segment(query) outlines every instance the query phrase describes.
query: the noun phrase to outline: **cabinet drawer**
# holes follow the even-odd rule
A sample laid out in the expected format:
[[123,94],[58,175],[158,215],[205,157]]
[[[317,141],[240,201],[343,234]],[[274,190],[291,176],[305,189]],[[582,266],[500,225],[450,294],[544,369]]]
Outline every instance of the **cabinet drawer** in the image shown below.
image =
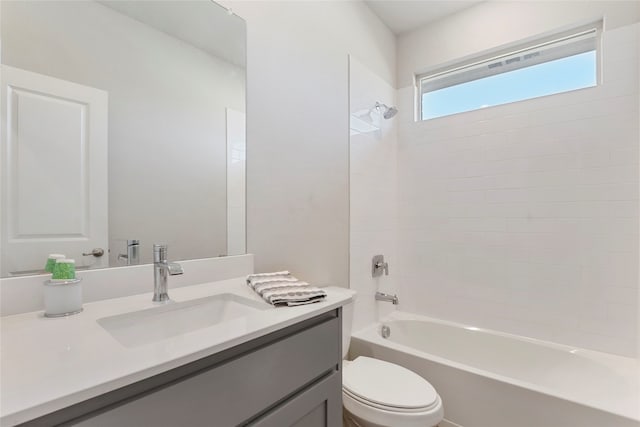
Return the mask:
[[242,423],[294,393],[333,369],[339,364],[341,355],[340,318],[334,317],[329,320],[220,364],[214,367],[123,404],[73,425],[98,427],[155,425],[153,426],[234,426]]
[[342,411],[341,372],[335,371],[315,383],[299,394],[291,398],[257,420],[249,424],[250,427],[280,427],[284,426],[299,427],[331,427],[341,425]]

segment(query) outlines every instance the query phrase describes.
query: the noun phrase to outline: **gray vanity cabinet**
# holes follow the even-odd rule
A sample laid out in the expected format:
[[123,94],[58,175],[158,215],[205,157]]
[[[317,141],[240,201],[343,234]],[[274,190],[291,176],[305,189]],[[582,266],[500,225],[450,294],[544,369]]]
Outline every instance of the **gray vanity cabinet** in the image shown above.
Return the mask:
[[334,372],[307,389],[250,424],[253,427],[281,427],[285,426],[298,427],[313,427],[340,426],[342,409],[341,394],[341,372]]
[[32,421],[24,425],[34,426],[69,425],[87,427],[207,427],[251,426],[260,427],[341,427],[341,310],[337,309],[296,324],[222,352],[202,359]]

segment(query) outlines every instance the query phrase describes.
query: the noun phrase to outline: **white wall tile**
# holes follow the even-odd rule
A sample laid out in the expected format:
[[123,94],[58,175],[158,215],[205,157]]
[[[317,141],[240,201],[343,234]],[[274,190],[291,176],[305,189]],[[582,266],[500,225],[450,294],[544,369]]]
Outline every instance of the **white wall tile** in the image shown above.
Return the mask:
[[[399,280],[400,309],[558,342],[630,356],[636,355],[638,327],[638,231],[639,155],[638,23],[604,32],[603,84],[597,87],[414,123],[411,113],[398,116],[398,260],[401,276]],[[412,108],[412,89],[406,88],[397,91],[401,110]]]
[[[395,308],[391,303],[374,301],[375,291],[395,293],[398,274],[398,266],[396,252],[397,232],[397,171],[396,166],[397,142],[395,122],[399,119],[384,120],[378,112],[372,111],[373,124],[380,130],[367,133],[352,134],[350,140],[350,288],[357,292],[354,315],[354,331],[372,323]],[[349,69],[350,79],[350,109],[351,113],[372,109],[377,101],[389,105],[395,105],[395,89],[355,58],[351,56]],[[389,276],[373,278],[371,273],[372,256],[382,253],[389,264],[390,272]],[[405,109],[404,114],[411,110]]]

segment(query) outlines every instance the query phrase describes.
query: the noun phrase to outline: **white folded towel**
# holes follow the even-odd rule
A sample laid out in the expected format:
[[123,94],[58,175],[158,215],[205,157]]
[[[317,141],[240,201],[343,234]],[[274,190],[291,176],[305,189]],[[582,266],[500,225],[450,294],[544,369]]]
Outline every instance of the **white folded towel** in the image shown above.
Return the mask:
[[247,284],[266,301],[275,306],[285,305],[292,306],[307,304],[318,302],[326,298],[326,292],[322,289],[317,287],[311,286],[306,282],[301,281],[294,277],[287,271],[282,272],[255,274],[247,276]]

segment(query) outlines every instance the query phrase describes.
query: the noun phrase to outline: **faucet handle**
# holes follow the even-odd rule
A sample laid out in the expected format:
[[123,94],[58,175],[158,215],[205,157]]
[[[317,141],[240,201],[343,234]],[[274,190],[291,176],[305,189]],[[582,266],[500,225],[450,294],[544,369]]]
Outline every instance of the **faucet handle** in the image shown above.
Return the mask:
[[156,252],[162,252],[167,250],[168,246],[167,244],[153,244],[153,251]]
[[388,262],[379,262],[376,264],[376,268],[379,269],[383,269],[385,275],[389,275],[389,271]]
[[167,244],[153,244],[153,257],[154,263],[158,262],[162,262],[167,260],[167,256],[168,248]]
[[389,275],[389,270],[388,263],[384,261],[384,255],[375,255],[372,259],[372,277],[377,277],[381,276],[384,272],[385,275]]

